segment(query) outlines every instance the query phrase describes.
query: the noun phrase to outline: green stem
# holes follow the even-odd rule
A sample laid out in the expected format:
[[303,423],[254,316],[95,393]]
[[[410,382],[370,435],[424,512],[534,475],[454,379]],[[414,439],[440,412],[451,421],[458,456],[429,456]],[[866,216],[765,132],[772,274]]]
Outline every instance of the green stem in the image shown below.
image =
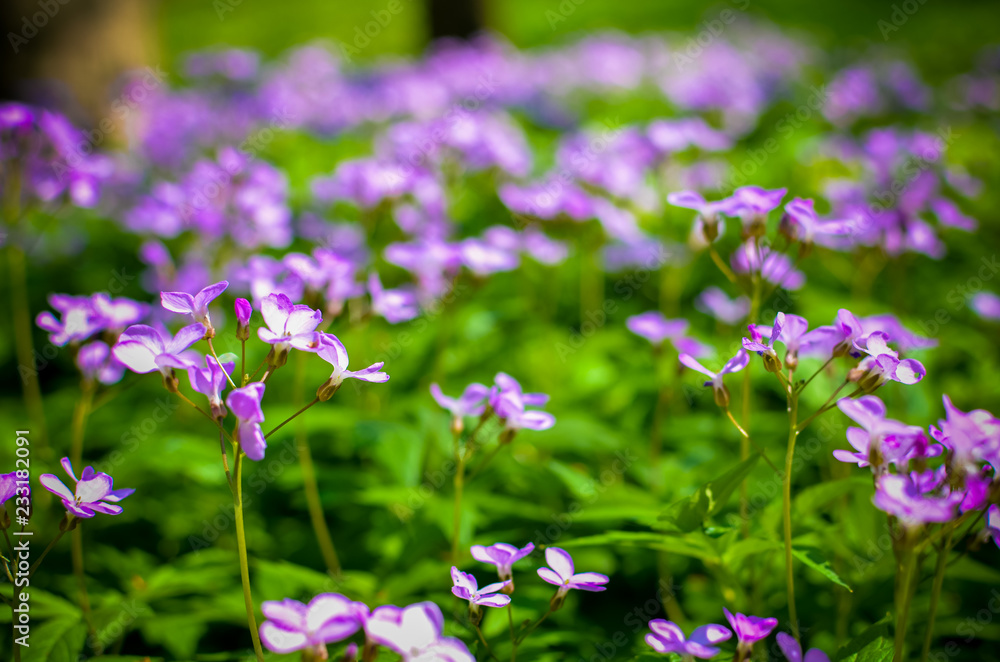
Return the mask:
[[[79,467],[82,461],[82,455],[86,426],[92,407],[96,385],[93,380],[85,379],[81,387],[81,395],[74,410],[72,422],[70,461],[74,467]],[[84,570],[82,531],[80,527],[76,527],[71,534],[71,556],[73,572],[77,582],[79,593],[79,601],[82,613],[90,635],[94,635],[96,631],[93,624],[91,609]]]
[[264,662],[264,658],[256,622],[250,584],[248,560],[243,515],[242,488],[242,459],[243,453],[238,444],[235,450],[235,490],[232,491],[234,503],[234,518],[236,525],[236,532],[242,585],[248,624],[256,657],[258,662]]
[[29,569],[28,577],[29,581],[50,551],[62,537],[65,532],[61,526],[58,533],[44,550],[41,555]]
[[806,380],[798,389],[801,392],[810,384],[813,379],[829,366],[829,364],[835,359],[832,356]]
[[[296,442],[302,474],[304,490],[311,523],[327,569],[338,581],[341,576],[341,565],[324,516],[320,494],[308,439],[308,433],[304,424],[304,419],[300,419],[299,423],[296,427]],[[305,354],[300,352],[296,367],[295,396],[297,402],[301,402],[305,368]]]
[[553,611],[550,605],[550,609],[537,621],[533,624],[518,638],[517,643],[520,644],[524,642],[528,636],[534,632],[553,612]]
[[304,406],[267,433],[264,438],[267,439],[278,430],[295,418],[320,401],[317,396],[313,401]]
[[511,603],[508,603],[507,608],[511,642],[512,645],[511,662],[516,662],[517,638],[515,634],[514,623],[512,613],[512,607]]
[[920,660],[926,662],[929,654],[933,638],[933,632],[940,595],[942,589],[944,576],[947,565],[947,559],[951,548],[952,536],[953,531],[949,531],[941,548],[938,553],[932,590],[924,643]]
[[897,614],[896,629],[894,639],[894,662],[903,662],[905,645],[906,631],[911,600],[910,589],[915,568],[916,553],[910,549],[902,552],[898,565],[897,576],[896,605]]
[[731,269],[722,259],[713,245],[709,245],[709,252],[713,261],[730,282],[737,284],[738,282],[735,274]]
[[460,446],[458,435],[455,435],[455,446],[456,468],[454,480],[454,502],[453,525],[452,558],[453,563],[457,564],[459,557],[459,546],[461,519],[461,509],[464,487],[466,453],[463,452]]
[[754,442],[746,431],[736,420],[728,408],[724,410],[728,418],[740,433],[742,438],[746,443],[751,444],[764,460],[775,472],[780,474],[780,471],[767,456],[763,449]]
[[798,433],[796,422],[798,407],[798,396],[793,389],[789,389],[788,396],[789,432],[786,454],[783,481],[783,525],[786,571],[786,583],[790,625],[795,639],[799,641],[799,632],[795,599],[792,542],[791,499],[791,479],[795,445]]
[[213,344],[211,338],[208,338],[207,341],[211,354],[222,371],[230,385],[234,389],[238,388],[227,371],[225,369],[221,361],[218,356]]

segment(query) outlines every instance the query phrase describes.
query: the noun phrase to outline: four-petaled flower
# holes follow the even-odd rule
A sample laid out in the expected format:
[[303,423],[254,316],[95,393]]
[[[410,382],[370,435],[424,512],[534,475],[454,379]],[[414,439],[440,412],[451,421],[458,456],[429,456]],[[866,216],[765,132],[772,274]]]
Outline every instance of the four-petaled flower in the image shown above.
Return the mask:
[[255,382],[243,387],[232,390],[227,398],[226,403],[229,408],[237,418],[237,425],[234,436],[249,459],[258,461],[263,459],[267,444],[260,425],[264,420],[264,415],[260,405],[265,389],[265,383]]
[[365,623],[365,628],[368,639],[372,642],[386,647],[400,654],[405,662],[474,662],[474,658],[460,640],[442,636],[443,624],[444,620],[440,608],[432,602],[421,602],[402,608],[390,605],[382,606],[375,609]]
[[948,395],[943,395],[943,401],[947,419],[939,420],[938,427],[930,427],[931,436],[950,451],[948,463],[961,474],[975,474],[982,462],[987,462],[993,466],[995,472],[1000,472],[1000,420],[988,411],[981,409],[963,412],[955,407]]
[[954,492],[942,497],[937,497],[923,493],[919,484],[911,475],[901,474],[886,474],[879,479],[873,499],[874,505],[881,510],[895,516],[904,526],[912,528],[928,523],[948,522],[954,518],[956,506],[964,499],[962,492]]
[[207,396],[213,417],[223,419],[226,415],[226,410],[222,401],[221,394],[225,389],[227,375],[231,373],[235,366],[234,362],[227,362],[220,365],[213,356],[205,356],[206,368],[201,368],[192,364],[188,369],[188,377],[193,390]]
[[268,620],[261,624],[259,632],[261,641],[271,652],[282,654],[301,650],[314,654],[312,659],[321,660],[326,659],[326,645],[350,637],[362,627],[362,617],[359,605],[365,612],[368,608],[339,594],[326,593],[315,596],[307,605],[292,599],[285,599],[281,601],[264,601],[261,606],[262,613]]
[[627,318],[626,325],[631,332],[647,339],[656,346],[660,346],[664,340],[669,340],[678,351],[700,358],[711,356],[714,352],[712,348],[684,335],[689,327],[689,322],[684,319],[668,319],[661,313],[657,311],[649,311],[644,313]]
[[763,332],[759,326],[754,324],[747,325],[751,338],[742,338],[742,344],[744,349],[755,352],[762,357],[765,369],[771,372],[779,372],[782,368],[782,361],[777,357],[774,347],[777,341],[780,340],[785,322],[785,316],[784,312],[778,312],[769,334],[765,340]]
[[728,198],[718,201],[707,202],[699,193],[692,191],[681,191],[668,194],[667,201],[671,205],[694,210],[698,212],[693,230],[694,237],[701,243],[711,243],[725,230],[724,221],[720,215],[735,215],[738,202],[733,198]]
[[777,625],[777,619],[772,617],[766,618],[754,616],[749,616],[739,613],[733,614],[723,607],[724,613],[738,639],[738,653],[743,660],[748,656],[753,644],[767,637]]
[[658,652],[663,654],[674,653],[680,654],[685,661],[695,658],[704,659],[710,659],[721,651],[714,645],[730,639],[732,635],[731,631],[723,626],[715,624],[704,625],[694,630],[689,638],[685,638],[683,631],[675,623],[661,619],[655,619],[648,622],[651,632],[646,634],[645,639],[646,643]]
[[283,365],[290,347],[304,351],[316,351],[321,341],[321,335],[315,330],[322,321],[322,312],[301,304],[293,304],[286,294],[277,293],[266,296],[261,303],[261,314],[266,325],[258,329],[258,335],[260,339],[273,346],[272,350],[277,358],[276,365]]
[[498,592],[505,588],[509,584],[509,580],[493,583],[480,588],[474,576],[468,573],[464,573],[453,566],[451,570],[451,574],[453,581],[452,593],[457,597],[469,601],[472,607],[478,606],[503,607],[510,603],[511,599],[509,596]]
[[710,381],[705,381],[704,386],[712,386],[714,398],[717,405],[723,408],[728,407],[730,398],[728,388],[723,384],[723,379],[726,374],[735,373],[744,369],[749,364],[749,356],[745,350],[739,349],[735,355],[730,359],[726,363],[718,373],[707,369],[693,357],[687,354],[679,354],[679,361],[686,366],[709,377]]
[[134,372],[142,374],[160,370],[168,387],[172,382],[174,391],[177,383],[172,374],[173,368],[186,370],[193,362],[181,354],[196,342],[204,337],[206,327],[199,322],[182,328],[175,336],[164,335],[155,328],[145,325],[133,325],[122,333],[112,351],[115,358]]
[[377,362],[367,367],[357,371],[348,370],[348,355],[345,347],[337,337],[331,334],[322,334],[318,351],[318,355],[333,366],[333,371],[328,380],[317,390],[317,397],[323,401],[328,400],[336,391],[345,379],[354,379],[374,383],[383,383],[389,380],[389,374],[380,371],[385,362]]
[[468,385],[460,396],[456,398],[445,395],[437,383],[431,383],[430,388],[431,395],[438,404],[457,418],[468,416],[480,416],[485,410],[485,402],[489,394],[489,387],[479,383],[473,383]]
[[886,418],[886,406],[877,396],[867,395],[857,399],[843,398],[837,402],[838,408],[862,427],[849,427],[846,434],[848,441],[857,451],[833,450],[834,457],[841,462],[857,463],[859,467],[872,466],[873,473],[882,474],[887,470],[889,464],[896,464],[905,468],[905,464],[912,457],[926,457],[931,449],[922,428]]
[[888,381],[895,381],[909,385],[919,382],[926,374],[926,370],[920,362],[914,359],[899,360],[898,353],[888,347],[888,335],[881,331],[876,331],[854,342],[856,349],[868,354],[853,372],[859,387],[868,393]]
[[574,563],[570,554],[561,548],[550,547],[545,550],[546,561],[550,567],[542,567],[537,569],[537,574],[545,581],[559,587],[555,599],[560,599],[571,589],[595,592],[604,591],[609,580],[607,576],[594,572],[575,573]]
[[228,281],[221,281],[214,284],[208,285],[193,296],[184,292],[161,292],[161,304],[164,309],[179,314],[190,314],[196,322],[202,323],[206,329],[206,337],[215,337],[209,314],[208,305],[222,293],[228,286]]
[[506,543],[496,543],[490,546],[474,545],[470,549],[472,557],[478,561],[496,566],[499,578],[504,581],[512,580],[512,567],[514,563],[529,555],[535,548],[534,544],[530,542],[521,549]]
[[68,458],[64,457],[60,464],[75,484],[75,490],[71,492],[60,479],[52,474],[44,474],[39,477],[40,483],[50,492],[60,497],[69,514],[79,518],[91,518],[98,512],[111,515],[116,515],[122,513],[122,507],[116,504],[136,491],[131,488],[113,489],[113,478],[106,473],[96,472],[91,466],[86,466],[78,480]]

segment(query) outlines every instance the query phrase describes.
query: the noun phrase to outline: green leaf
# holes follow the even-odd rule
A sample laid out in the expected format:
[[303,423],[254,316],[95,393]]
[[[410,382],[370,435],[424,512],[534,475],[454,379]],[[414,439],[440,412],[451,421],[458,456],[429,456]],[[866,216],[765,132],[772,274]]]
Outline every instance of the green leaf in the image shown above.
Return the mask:
[[660,520],[664,520],[684,532],[691,532],[701,527],[705,519],[719,512],[739,485],[750,473],[760,456],[754,455],[737,465],[718,478],[701,487],[688,498],[672,504],[660,515]]
[[795,496],[792,504],[793,516],[797,518],[813,514],[828,503],[846,494],[855,493],[862,489],[864,494],[871,493],[872,481],[870,476],[854,476],[842,480],[823,482],[804,488]]
[[22,662],[77,662],[80,654],[83,650],[87,633],[85,624],[78,618],[57,618],[37,624],[32,624],[28,641],[30,646],[22,649]]
[[665,551],[708,561],[719,562],[718,554],[703,534],[693,532],[682,535],[654,532],[610,531],[602,534],[578,538],[560,543],[561,547],[605,546],[610,545],[638,547]]
[[792,552],[794,557],[809,567],[815,570],[834,583],[853,593],[853,589],[840,578],[833,570],[829,563],[822,555],[820,551],[814,548],[793,548]]
[[887,662],[893,658],[893,641],[888,634],[892,616],[888,615],[881,620],[867,629],[839,650],[832,662]]

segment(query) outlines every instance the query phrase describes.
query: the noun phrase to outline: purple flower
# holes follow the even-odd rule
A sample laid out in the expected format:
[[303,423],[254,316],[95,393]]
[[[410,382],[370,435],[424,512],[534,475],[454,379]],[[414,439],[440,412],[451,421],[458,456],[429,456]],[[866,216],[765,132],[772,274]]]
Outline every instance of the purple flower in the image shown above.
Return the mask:
[[125,328],[142,320],[149,314],[150,306],[124,297],[113,299],[105,293],[96,293],[90,297],[93,309],[104,330],[115,331]]
[[181,329],[174,337],[164,336],[158,330],[146,325],[133,325],[122,333],[112,350],[114,357],[129,369],[136,373],[143,374],[159,370],[166,380],[170,377],[173,369],[187,369],[192,362],[180,355],[190,346],[204,337],[206,328],[202,323],[195,323]]
[[50,342],[54,345],[61,347],[71,342],[79,342],[88,338],[103,329],[103,322],[95,313],[91,300],[85,297],[80,297],[58,294],[49,295],[50,305],[61,313],[61,320],[55,317],[51,312],[45,311],[36,316],[36,324],[41,328],[50,333]]
[[474,576],[470,574],[462,572],[453,566],[451,572],[453,583],[452,593],[459,598],[469,601],[472,606],[505,607],[512,599],[507,595],[497,593],[508,586],[510,580],[490,584],[480,589]]
[[192,364],[188,369],[188,377],[193,390],[207,396],[213,417],[224,418],[226,414],[226,410],[222,402],[221,393],[225,390],[227,375],[231,373],[235,366],[235,362],[227,362],[220,365],[213,356],[205,356],[206,368],[201,368]]
[[767,190],[757,186],[744,186],[735,190],[732,197],[735,202],[736,211],[743,221],[744,237],[757,236],[763,236],[767,214],[777,208],[787,192],[787,189]]
[[384,289],[377,274],[370,273],[368,283],[368,289],[372,299],[372,311],[385,319],[391,324],[407,321],[415,318],[419,313],[419,307],[416,294],[404,288]]
[[438,384],[432,383],[429,388],[433,398],[439,405],[450,412],[454,417],[459,418],[467,416],[480,416],[485,410],[485,402],[489,394],[489,388],[482,384],[478,383],[469,384],[458,398],[454,398],[444,395]]
[[684,335],[689,327],[689,322],[684,319],[669,320],[659,311],[650,311],[627,318],[626,327],[635,334],[645,338],[658,347],[668,338],[677,350],[701,358],[715,354],[712,348]]
[[950,521],[955,515],[955,508],[963,498],[962,493],[953,493],[944,497],[936,497],[925,495],[910,475],[900,474],[887,474],[879,478],[873,500],[874,505],[881,510],[895,516],[907,527],[916,527],[926,523],[937,523]]
[[889,463],[905,468],[908,459],[926,457],[929,451],[928,441],[921,427],[906,425],[898,421],[886,418],[886,409],[884,404],[877,396],[867,395],[854,400],[847,398],[840,399],[836,404],[841,411],[862,427],[848,427],[847,439],[857,452],[836,450],[832,453],[837,460],[848,463],[857,463],[859,467],[872,466],[872,471],[877,474],[886,473]]
[[604,591],[609,580],[607,576],[594,572],[576,573],[572,558],[569,553],[558,547],[548,547],[545,552],[546,561],[550,567],[542,567],[537,569],[537,573],[544,581],[559,587],[556,595],[557,599],[562,597],[571,589],[575,589],[592,592]]
[[718,201],[708,202],[698,193],[694,191],[681,191],[668,194],[667,199],[668,203],[675,206],[696,210],[698,213],[693,230],[694,236],[698,243],[709,244],[725,231],[725,225],[721,215],[735,215],[737,208],[737,201],[733,198],[728,198]]
[[890,314],[881,314],[858,319],[866,333],[880,331],[885,332],[892,341],[896,343],[900,350],[905,352],[914,349],[934,348],[938,345],[938,340],[919,336],[902,325],[898,318]]
[[18,486],[17,471],[4,474],[0,474],[0,507],[17,494]]
[[478,561],[496,566],[499,578],[503,581],[512,580],[512,565],[532,552],[535,547],[530,541],[526,546],[520,549],[507,543],[495,543],[488,547],[480,545],[473,545],[470,550],[472,557]]
[[495,385],[490,389],[489,398],[489,404],[495,410],[498,408],[501,396],[507,393],[515,393],[524,404],[530,406],[543,406],[549,401],[549,395],[542,393],[524,393],[519,382],[507,373],[499,372],[494,378]]
[[763,358],[765,369],[771,372],[779,372],[782,368],[782,364],[774,349],[775,344],[781,337],[786,320],[786,314],[778,311],[773,325],[766,340],[759,325],[749,324],[748,328],[751,338],[742,338],[742,344],[744,349],[755,352]]
[[504,423],[506,432],[515,432],[521,429],[529,429],[538,431],[548,429],[554,426],[556,420],[554,416],[548,412],[526,409],[525,396],[516,392],[509,391],[502,394],[496,402],[495,409],[498,416]]
[[315,659],[326,659],[326,644],[343,640],[357,632],[363,626],[357,604],[339,594],[325,593],[315,597],[306,605],[290,598],[279,601],[266,601],[261,604],[261,611],[268,620],[260,625],[260,640],[272,652],[281,654],[302,650],[317,654]]
[[314,330],[322,321],[322,312],[305,305],[296,305],[283,293],[266,295],[261,304],[261,313],[267,328],[258,328],[258,335],[261,340],[272,345],[276,356],[286,356],[290,347],[305,351],[317,351],[321,341],[321,335]]
[[665,654],[672,653],[680,654],[683,659],[697,658],[702,659],[709,659],[717,655],[721,651],[714,645],[730,639],[732,635],[731,631],[723,626],[715,624],[704,625],[694,630],[690,637],[686,639],[681,628],[674,623],[663,619],[653,619],[648,624],[652,632],[645,635],[645,642],[659,653]]
[[115,384],[122,379],[125,368],[111,353],[111,349],[105,342],[98,340],[82,346],[77,354],[75,361],[84,378],[88,380],[96,380],[105,385]]
[[805,275],[795,267],[791,259],[784,254],[763,246],[757,246],[751,241],[747,241],[735,250],[731,256],[730,262],[734,272],[738,274],[759,273],[764,280],[776,287],[781,287],[788,290],[795,290],[801,288],[805,282]]
[[981,292],[974,295],[970,301],[970,306],[981,318],[989,320],[1000,320],[1000,297],[991,292]]
[[779,632],[776,637],[779,646],[786,658],[788,662],[830,662],[830,658],[822,651],[814,648],[807,651],[803,658],[802,648],[798,641],[793,637],[787,633]]
[[243,387],[232,390],[226,399],[226,404],[238,419],[234,437],[249,459],[257,461],[262,460],[267,444],[260,425],[265,419],[261,407],[261,402],[265,389],[265,383],[255,382]]
[[850,355],[856,358],[861,356],[861,352],[856,349],[854,345],[855,341],[863,335],[864,329],[861,322],[849,311],[845,309],[840,309],[833,325],[819,327],[807,333],[800,341],[800,348],[803,353],[834,357]]
[[214,337],[214,333],[209,314],[208,305],[222,293],[228,286],[228,281],[222,281],[205,287],[193,296],[184,292],[161,292],[161,305],[168,311],[181,314],[190,314],[195,321],[205,325],[207,334]]
[[723,611],[738,639],[738,652],[742,653],[741,657],[746,656],[750,651],[754,643],[766,638],[778,624],[777,618],[765,618],[754,616],[748,616],[740,613],[734,614],[724,607]]
[[122,513],[122,508],[116,504],[136,491],[131,488],[113,489],[113,478],[107,474],[94,471],[92,467],[86,466],[78,481],[68,458],[64,457],[60,463],[75,485],[75,492],[71,492],[54,474],[44,474],[39,477],[41,484],[50,492],[60,497],[69,514],[79,518],[92,518],[97,512],[113,515]]
[[722,381],[726,374],[735,373],[744,369],[749,363],[749,356],[745,350],[739,349],[735,355],[726,363],[718,373],[713,372],[707,369],[693,357],[687,354],[680,354],[678,358],[682,364],[709,377],[710,381],[705,382],[703,386],[712,386],[714,398],[717,405],[724,408],[728,407],[730,398],[728,390]]
[[747,317],[750,309],[750,301],[744,296],[739,296],[731,300],[724,291],[717,287],[710,287],[703,291],[695,301],[695,308],[727,324],[734,325]]
[[441,636],[443,627],[443,616],[439,607],[431,602],[421,602],[402,608],[389,605],[379,607],[375,609],[365,623],[365,628],[368,639],[372,642],[386,647],[402,655],[405,662],[474,662],[474,659],[460,640]]
[[926,370],[920,362],[914,359],[899,360],[897,352],[888,348],[888,334],[878,330],[854,342],[854,347],[868,355],[857,367],[858,383],[868,393],[889,380],[911,385],[920,381],[926,375]]
[[389,380],[389,375],[381,370],[385,362],[378,362],[358,371],[348,370],[348,355],[345,347],[337,337],[331,334],[322,334],[318,355],[333,366],[333,371],[327,381],[320,388],[317,395],[322,400],[328,400],[340,386],[344,380],[350,378],[372,383],[383,383]]
[[812,244],[817,237],[836,236],[847,234],[850,229],[850,221],[820,220],[817,216],[812,199],[795,198],[784,206],[785,213],[780,222],[779,230],[792,241],[800,241],[805,244]]
[[247,299],[241,298],[237,298],[234,304],[234,309],[237,319],[237,328],[236,335],[238,339],[244,342],[249,338],[249,322],[253,312],[252,306]]
[[931,436],[950,451],[948,464],[962,474],[975,474],[983,461],[990,463],[996,471],[1000,473],[1000,420],[987,411],[981,409],[963,412],[955,407],[948,395],[943,395],[943,401],[947,419],[939,420],[937,429],[933,425],[930,429]]

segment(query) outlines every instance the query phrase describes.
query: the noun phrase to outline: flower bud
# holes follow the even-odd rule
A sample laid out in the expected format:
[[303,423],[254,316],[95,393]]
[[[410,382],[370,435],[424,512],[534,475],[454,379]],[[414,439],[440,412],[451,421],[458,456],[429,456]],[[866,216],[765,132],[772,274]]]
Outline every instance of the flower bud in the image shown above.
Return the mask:
[[179,389],[179,379],[177,378],[173,369],[171,369],[169,374],[165,373],[163,375],[163,384],[166,389],[167,390],[172,393],[177,393]]
[[704,217],[702,219],[702,232],[707,242],[712,243],[719,235],[719,223],[717,217],[713,215],[714,216]]
[[252,314],[252,308],[250,304],[246,299],[238,298],[235,303],[234,307],[237,318],[237,340],[246,341],[249,337],[249,321]]
[[483,613],[479,605],[475,604],[474,602],[470,602],[469,607],[469,617],[470,623],[474,626],[478,626],[481,622],[483,618]]
[[287,361],[289,350],[287,345],[283,343],[270,346],[272,347],[266,358],[269,371],[273,371],[285,365]]
[[508,581],[508,583],[504,585],[500,592],[509,595],[513,594],[514,588],[514,580],[510,577],[505,578],[507,579],[501,578],[504,581]]
[[559,589],[550,601],[550,610],[554,612],[561,608],[565,600],[566,593],[561,589]]
[[727,387],[723,384],[718,388],[713,388],[713,393],[715,402],[719,407],[724,409],[728,408],[730,401],[730,394]]
[[456,436],[460,435],[464,429],[464,422],[462,416],[453,416],[450,429],[453,435]]
[[798,364],[798,360],[797,353],[792,351],[788,351],[785,356],[784,362],[787,367],[793,370],[797,368]]
[[355,662],[358,654],[358,645],[355,643],[351,643],[346,647],[342,662]]
[[762,353],[763,363],[766,370],[775,373],[782,371],[782,363],[772,348],[771,350]]
[[335,382],[331,377],[317,389],[316,396],[322,402],[328,401],[339,389],[342,382]]

